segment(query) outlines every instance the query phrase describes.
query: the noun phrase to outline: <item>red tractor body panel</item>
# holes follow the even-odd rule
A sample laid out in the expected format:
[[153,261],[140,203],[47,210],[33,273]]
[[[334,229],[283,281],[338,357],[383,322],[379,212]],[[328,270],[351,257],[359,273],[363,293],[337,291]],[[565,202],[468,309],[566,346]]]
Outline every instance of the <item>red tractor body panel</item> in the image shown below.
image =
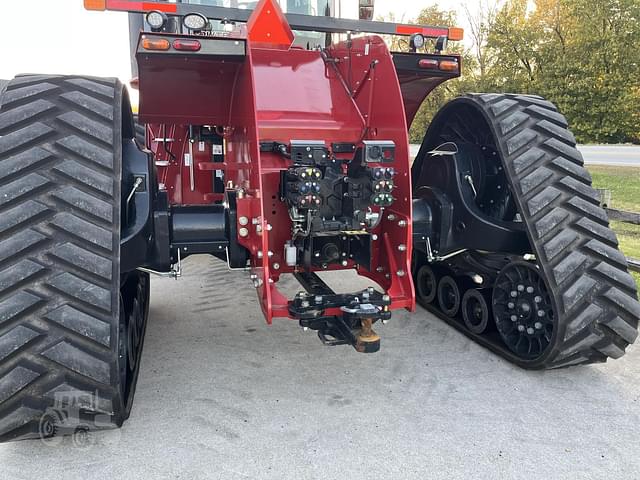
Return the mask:
[[[288,317],[288,299],[279,292],[276,285],[281,275],[294,272],[295,268],[286,266],[284,245],[291,237],[291,222],[285,202],[280,201],[281,172],[290,167],[290,160],[273,152],[260,152],[260,141],[288,144],[293,140],[324,141],[327,147],[337,143],[361,145],[363,140],[386,140],[395,143],[395,203],[385,210],[380,223],[371,233],[371,261],[367,269],[350,259],[347,267],[376,282],[392,297],[391,309],[415,309],[414,293],[410,272],[411,246],[411,192],[408,132],[402,94],[393,60],[383,40],[377,36],[365,36],[331,46],[328,51],[335,68],[317,51],[292,47],[288,50],[252,47],[249,40],[201,38],[202,45],[212,42],[232,44],[229,48],[246,54],[206,55],[138,51],[141,120],[149,124],[148,146],[154,151],[159,181],[168,191],[170,202],[175,205],[197,205],[224,201],[224,192],[215,192],[212,177],[217,174],[226,183],[242,188],[244,193],[237,203],[238,217],[251,218],[247,235],[237,240],[251,253],[252,272],[259,280],[258,294],[268,323],[275,317]],[[200,141],[189,146],[188,124],[211,125],[223,139],[223,162],[216,162],[212,145]],[[181,36],[144,33],[145,38],[177,38]],[[351,153],[334,155],[340,160],[348,161],[353,157]],[[346,269],[341,265],[331,265],[317,270]]]

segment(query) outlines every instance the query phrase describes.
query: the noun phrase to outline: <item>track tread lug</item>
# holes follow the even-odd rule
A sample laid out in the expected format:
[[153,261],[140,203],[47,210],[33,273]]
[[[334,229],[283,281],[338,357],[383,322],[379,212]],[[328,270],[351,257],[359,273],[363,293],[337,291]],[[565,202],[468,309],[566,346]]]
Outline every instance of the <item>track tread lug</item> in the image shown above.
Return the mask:
[[14,368],[5,374],[0,379],[0,402],[3,402],[18,393],[40,376],[39,373],[19,365]]
[[521,149],[535,140],[538,136],[536,132],[530,129],[525,129],[512,136],[506,141],[507,149],[510,155]]
[[0,170],[0,182],[4,179],[28,168],[35,166],[41,162],[50,159],[53,155],[49,152],[39,147],[35,147],[33,148],[10,157],[3,161],[3,167],[1,172]]
[[597,284],[597,281],[586,275],[583,275],[575,282],[563,291],[562,298],[566,312],[569,311],[582,301],[588,299],[588,295]]
[[4,361],[7,357],[27,344],[40,335],[40,333],[30,328],[23,325],[18,325],[0,337],[0,361]]
[[57,144],[72,153],[79,155],[79,156],[92,162],[98,166],[105,167],[111,170],[113,169],[113,156],[109,151],[86,140],[76,135],[70,135],[57,141]]
[[113,242],[113,236],[111,232],[101,227],[67,212],[57,213],[51,222],[51,224],[62,230],[69,235],[76,237],[108,250],[111,249]]
[[585,217],[581,217],[576,223],[576,225],[582,228],[585,232],[589,232],[597,236],[600,240],[611,243],[617,246],[618,242],[616,234],[610,229]]
[[67,368],[79,374],[92,379],[101,383],[109,383],[110,379],[110,371],[108,363],[99,359],[94,355],[92,355],[66,341],[61,341],[42,352],[42,356]]
[[0,241],[0,262],[2,262],[17,255],[22,252],[47,239],[45,235],[31,229],[27,229],[19,232],[5,240]]
[[83,165],[71,160],[67,160],[53,168],[54,170],[76,181],[80,184],[88,186],[104,193],[109,196],[113,196],[113,179]]
[[500,125],[501,131],[504,136],[508,134],[525,123],[529,120],[529,116],[524,113],[520,111],[516,111],[500,121]]
[[111,295],[110,291],[95,284],[82,279],[68,272],[64,272],[53,278],[47,281],[48,285],[80,301],[109,312],[111,309]]
[[74,187],[68,187],[61,190],[56,191],[53,196],[82,211],[99,219],[103,219],[111,223],[113,219],[113,208],[111,204],[103,200],[100,200],[89,194]]
[[586,215],[599,220],[603,222],[608,222],[608,217],[606,213],[599,205],[595,205],[593,202],[589,202],[580,197],[574,197],[570,199],[566,202],[579,210]]
[[70,111],[58,116],[59,120],[88,136],[92,137],[109,145],[113,140],[113,132],[111,128],[100,122],[94,120],[76,111]]
[[538,105],[529,105],[525,110],[532,114],[537,116],[544,117],[548,121],[565,128],[567,128],[568,124],[565,117],[561,114],[556,111],[545,108]]
[[521,180],[520,188],[523,194],[526,195],[533,190],[545,183],[553,175],[552,171],[544,167],[541,167],[533,171]]
[[0,326],[13,319],[34,306],[44,301],[42,298],[29,292],[23,290],[1,301],[0,302]]
[[546,188],[531,198],[527,200],[527,205],[529,212],[532,217],[536,215],[548,206],[552,205],[561,195],[561,191],[556,188],[552,186],[544,187]]
[[583,254],[577,251],[574,251],[560,261],[553,269],[554,277],[556,284],[560,285],[568,278],[581,268],[589,259]]
[[533,147],[528,149],[520,155],[516,157],[512,160],[512,164],[516,174],[520,173],[531,166],[536,164],[542,160],[545,157],[546,153],[542,150],[536,147]]
[[604,314],[603,309],[594,303],[591,303],[584,309],[576,314],[567,324],[564,337],[564,342],[568,342],[572,338],[584,330]]
[[538,237],[543,237],[563,223],[570,215],[567,211],[559,207],[555,207],[555,208],[546,214],[537,221],[535,225]]
[[58,88],[55,84],[45,82],[7,89],[2,97],[2,105],[7,106],[15,102],[21,101],[52,90]]
[[83,312],[68,304],[65,304],[54,310],[45,314],[45,318],[57,323],[66,328],[95,341],[107,347],[109,346],[111,336],[109,324],[105,322],[101,319]]

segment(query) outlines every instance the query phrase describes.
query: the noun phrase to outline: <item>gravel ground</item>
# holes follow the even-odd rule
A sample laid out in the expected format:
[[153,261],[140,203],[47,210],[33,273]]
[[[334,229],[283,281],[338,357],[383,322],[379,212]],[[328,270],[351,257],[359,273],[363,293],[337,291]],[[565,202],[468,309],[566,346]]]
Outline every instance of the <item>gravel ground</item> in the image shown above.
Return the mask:
[[[0,445],[0,479],[58,478],[267,479],[474,479],[519,478],[582,479],[639,478],[640,348],[633,348],[625,358],[609,364],[548,372],[526,372],[503,361],[420,309],[414,315],[399,311],[388,325],[377,328],[383,339],[381,353],[364,356],[347,347],[324,348],[312,332],[305,333],[292,322],[280,319],[271,328],[265,325],[246,273],[227,273],[222,263],[205,257],[185,261],[185,276],[179,281],[154,279],[150,317],[137,396],[130,419],[122,429],[94,434],[89,448],[74,447],[69,439],[54,448],[33,440]],[[343,274],[329,280],[339,291],[355,290],[362,285]],[[289,281],[286,288],[294,292],[298,289]]]

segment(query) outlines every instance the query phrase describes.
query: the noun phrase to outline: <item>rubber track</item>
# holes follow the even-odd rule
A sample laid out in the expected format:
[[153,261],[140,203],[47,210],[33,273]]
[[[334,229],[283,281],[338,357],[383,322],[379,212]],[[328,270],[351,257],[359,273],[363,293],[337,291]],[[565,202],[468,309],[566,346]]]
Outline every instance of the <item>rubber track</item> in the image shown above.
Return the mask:
[[616,235],[609,227],[607,215],[599,205],[599,196],[591,185],[592,181],[564,117],[553,104],[537,96],[501,94],[477,94],[464,96],[459,102],[475,105],[484,115],[493,131],[518,208],[527,227],[531,244],[556,305],[557,325],[550,345],[542,356],[532,361],[517,360],[512,354],[504,356],[526,368],[554,368],[580,364],[603,362],[610,358],[620,358],[628,345],[636,340],[640,312],[635,281],[628,272],[626,259],[619,250]]
[[11,81],[0,99],[0,440],[35,437],[42,414],[64,396],[76,398],[94,421],[99,414],[101,424],[119,424],[123,421],[117,370],[117,329],[119,302],[120,156],[120,107],[123,87],[117,80],[53,76],[23,76]]

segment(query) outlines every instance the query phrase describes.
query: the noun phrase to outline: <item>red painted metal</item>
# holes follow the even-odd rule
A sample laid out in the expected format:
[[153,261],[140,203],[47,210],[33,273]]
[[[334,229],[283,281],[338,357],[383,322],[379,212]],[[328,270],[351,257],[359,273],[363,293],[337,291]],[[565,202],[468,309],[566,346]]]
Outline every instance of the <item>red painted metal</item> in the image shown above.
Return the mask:
[[[291,222],[286,205],[279,198],[280,172],[290,166],[290,160],[273,153],[260,153],[260,141],[289,143],[293,140],[323,140],[328,147],[335,142],[349,142],[361,145],[363,140],[391,140],[396,144],[394,205],[384,209],[381,222],[375,229],[370,270],[351,261],[347,267],[372,280],[391,296],[393,309],[415,309],[415,297],[410,271],[412,243],[410,162],[408,136],[408,123],[429,91],[448,78],[433,78],[409,72],[397,72],[391,54],[379,36],[365,36],[331,46],[326,51],[266,48],[249,40],[245,57],[235,59],[139,53],[140,117],[148,124],[148,145],[155,155],[160,180],[166,187],[173,205],[205,204],[222,201],[225,195],[214,190],[216,170],[224,172],[225,182],[237,193],[238,218],[248,217],[248,235],[236,239],[251,253],[251,271],[255,276],[260,304],[268,323],[279,317],[288,317],[288,299],[276,288],[281,276],[295,272],[284,260],[284,246],[291,236]],[[224,139],[224,162],[215,162],[210,144],[191,144],[195,188],[190,185],[190,166],[184,155],[189,153],[188,124],[212,126]],[[328,270],[345,270],[342,265],[333,265]],[[269,2],[265,0],[260,5],[269,9]],[[350,155],[338,154],[338,158],[348,159]]]
[[177,13],[177,6],[175,3],[145,2],[140,2],[128,0],[106,0],[106,8],[109,10],[134,11],[143,11],[143,12],[155,10],[161,11],[167,13]]

